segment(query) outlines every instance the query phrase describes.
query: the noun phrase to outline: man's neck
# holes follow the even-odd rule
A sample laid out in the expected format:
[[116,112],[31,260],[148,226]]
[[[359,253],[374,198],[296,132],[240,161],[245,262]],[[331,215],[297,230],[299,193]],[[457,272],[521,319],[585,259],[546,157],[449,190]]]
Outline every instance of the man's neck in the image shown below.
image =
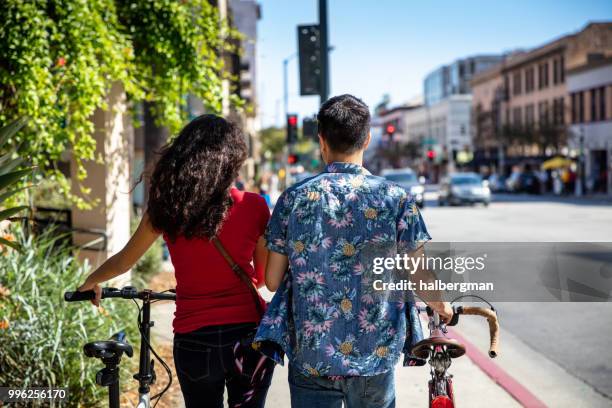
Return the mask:
[[356,152],[358,153],[347,155],[335,154],[328,156],[326,163],[330,164],[334,162],[350,163],[359,165],[363,167],[363,152]]

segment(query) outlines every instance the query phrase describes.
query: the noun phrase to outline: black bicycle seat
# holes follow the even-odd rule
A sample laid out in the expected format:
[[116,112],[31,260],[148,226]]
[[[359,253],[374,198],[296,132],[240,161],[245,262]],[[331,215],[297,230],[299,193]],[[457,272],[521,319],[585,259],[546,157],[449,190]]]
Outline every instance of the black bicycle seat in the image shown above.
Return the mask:
[[123,341],[109,340],[104,341],[96,341],[85,344],[84,348],[84,352],[87,357],[104,358],[120,357],[124,352],[129,357],[133,357],[133,350],[131,345]]
[[444,336],[433,336],[422,340],[412,347],[411,353],[418,358],[427,359],[431,350],[432,350],[437,346],[442,346],[446,348],[446,350],[451,358],[456,358],[465,354],[465,346],[454,339],[448,338]]

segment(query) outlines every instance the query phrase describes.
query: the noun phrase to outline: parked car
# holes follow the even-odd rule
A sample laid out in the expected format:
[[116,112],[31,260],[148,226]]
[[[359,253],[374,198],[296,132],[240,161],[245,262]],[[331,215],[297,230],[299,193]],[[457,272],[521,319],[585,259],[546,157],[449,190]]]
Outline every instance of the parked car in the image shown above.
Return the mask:
[[531,172],[513,172],[506,181],[506,187],[507,191],[517,193],[525,192],[531,194],[540,194],[540,180],[535,173]]
[[505,177],[496,173],[492,173],[488,178],[489,186],[491,192],[502,192],[506,191],[506,181]]
[[442,206],[447,204],[452,205],[470,204],[481,203],[488,207],[491,199],[491,194],[487,181],[483,181],[482,177],[476,173],[456,173],[444,178],[440,184],[439,199],[439,205]]
[[405,168],[403,169],[391,169],[383,170],[381,175],[388,180],[394,182],[402,187],[414,197],[416,203],[420,208],[424,208],[424,193],[425,189],[423,183],[420,182],[415,172],[409,168]]

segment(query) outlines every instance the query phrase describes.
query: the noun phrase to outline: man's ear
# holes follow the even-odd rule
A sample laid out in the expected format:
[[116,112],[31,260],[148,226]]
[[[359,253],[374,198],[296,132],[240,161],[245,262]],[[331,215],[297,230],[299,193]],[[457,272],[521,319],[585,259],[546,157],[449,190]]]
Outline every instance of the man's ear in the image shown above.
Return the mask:
[[364,144],[363,149],[365,151],[369,145],[369,144],[371,140],[371,133],[369,130]]
[[327,149],[327,146],[326,142],[319,132],[318,135],[318,137],[321,154],[322,153],[323,154],[324,150],[326,153]]

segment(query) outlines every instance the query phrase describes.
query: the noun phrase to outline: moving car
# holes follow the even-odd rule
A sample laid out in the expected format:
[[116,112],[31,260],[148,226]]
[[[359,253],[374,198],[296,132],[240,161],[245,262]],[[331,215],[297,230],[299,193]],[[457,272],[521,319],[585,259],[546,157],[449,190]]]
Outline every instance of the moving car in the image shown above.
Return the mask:
[[383,170],[381,174],[384,178],[399,185],[413,196],[417,205],[422,209],[424,206],[424,193],[425,189],[423,184],[419,181],[415,172],[409,168],[405,168],[401,169],[391,169]]
[[447,204],[454,205],[481,203],[488,207],[491,198],[491,194],[487,181],[483,181],[482,177],[476,173],[456,173],[444,178],[440,184],[439,201],[439,205],[442,206]]

